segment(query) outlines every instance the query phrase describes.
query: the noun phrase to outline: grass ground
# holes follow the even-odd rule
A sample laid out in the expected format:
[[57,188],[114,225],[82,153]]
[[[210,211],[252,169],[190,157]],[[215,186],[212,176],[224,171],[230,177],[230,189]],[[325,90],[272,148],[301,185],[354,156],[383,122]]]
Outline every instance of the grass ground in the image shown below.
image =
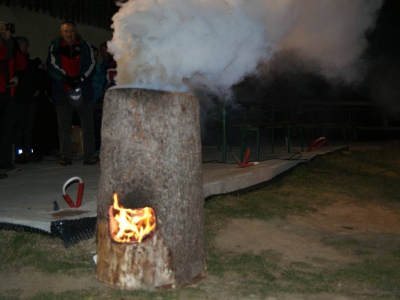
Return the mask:
[[[37,234],[24,232],[0,231],[0,285],[9,284],[0,288],[0,299],[176,299],[400,299],[400,168],[399,143],[395,141],[381,144],[355,144],[346,150],[318,157],[309,163],[300,165],[284,178],[262,189],[239,196],[232,195],[215,197],[206,201],[205,206],[208,278],[196,287],[154,292],[113,290],[100,285],[93,279],[95,266],[92,260],[96,247],[94,240],[89,240],[68,249],[64,248],[60,240]],[[25,281],[27,286],[32,285],[31,289],[23,288],[13,289],[11,282]],[[64,287],[56,286],[50,289],[46,283],[64,281]],[[78,282],[87,282],[85,286],[79,286]]]

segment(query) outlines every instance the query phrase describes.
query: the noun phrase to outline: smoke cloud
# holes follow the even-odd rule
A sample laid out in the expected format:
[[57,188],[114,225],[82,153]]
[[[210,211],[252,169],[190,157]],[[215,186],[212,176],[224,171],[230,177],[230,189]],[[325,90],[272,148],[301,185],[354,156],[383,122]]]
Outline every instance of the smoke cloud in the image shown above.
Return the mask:
[[257,75],[260,62],[269,62],[278,51],[286,50],[295,51],[319,63],[323,75],[330,77],[339,76],[349,82],[359,79],[362,75],[358,66],[360,56],[366,46],[365,32],[374,25],[376,11],[382,6],[382,0],[197,0],[130,0],[122,5],[113,18],[114,36],[108,46],[118,65],[117,85],[186,92],[196,90],[204,90],[221,98],[229,98],[231,87],[249,75]]

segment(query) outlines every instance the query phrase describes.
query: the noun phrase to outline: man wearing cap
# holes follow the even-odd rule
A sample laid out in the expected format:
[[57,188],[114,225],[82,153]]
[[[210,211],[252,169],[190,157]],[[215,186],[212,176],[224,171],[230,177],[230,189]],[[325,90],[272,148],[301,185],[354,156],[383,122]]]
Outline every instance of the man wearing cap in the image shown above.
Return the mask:
[[[14,130],[14,114],[13,97],[20,78],[26,67],[27,62],[20,49],[16,40],[11,35],[14,30],[13,24],[1,21],[0,24],[0,170],[8,172],[16,171],[20,170],[12,164],[12,149]],[[7,178],[6,173],[0,174],[0,178]]]
[[72,111],[75,108],[79,116],[82,127],[84,152],[83,163],[87,165],[99,164],[99,158],[94,156],[95,150],[93,111],[93,105],[92,100],[94,96],[92,84],[92,78],[95,68],[95,60],[92,48],[77,32],[77,27],[75,23],[70,21],[66,21],[61,24],[61,36],[52,41],[49,50],[46,62],[47,70],[53,82],[53,86],[52,101],[56,108],[58,121],[58,127],[60,143],[60,150],[61,158],[57,164],[59,166],[68,166],[72,164],[71,139]]

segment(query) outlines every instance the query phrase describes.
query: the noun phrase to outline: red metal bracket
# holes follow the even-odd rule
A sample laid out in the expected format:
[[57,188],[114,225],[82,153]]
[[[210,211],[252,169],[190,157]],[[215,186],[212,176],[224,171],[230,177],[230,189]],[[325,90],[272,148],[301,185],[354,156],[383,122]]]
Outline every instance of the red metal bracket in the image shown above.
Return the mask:
[[307,152],[311,152],[317,149],[318,149],[323,146],[326,142],[327,141],[325,137],[321,137],[317,139],[309,146],[309,147],[307,151]]
[[245,157],[243,161],[237,168],[242,168],[252,166],[255,164],[253,163],[247,163],[248,160],[250,155],[250,149],[249,147],[246,151]]
[[[84,188],[84,184],[81,178],[79,177],[73,177],[68,180],[65,183],[62,190],[62,194],[64,199],[69,205],[72,208],[77,208],[81,206],[82,202]],[[70,197],[66,192],[66,189],[70,183],[74,182],[75,181],[79,181],[79,182],[76,205],[75,204]]]

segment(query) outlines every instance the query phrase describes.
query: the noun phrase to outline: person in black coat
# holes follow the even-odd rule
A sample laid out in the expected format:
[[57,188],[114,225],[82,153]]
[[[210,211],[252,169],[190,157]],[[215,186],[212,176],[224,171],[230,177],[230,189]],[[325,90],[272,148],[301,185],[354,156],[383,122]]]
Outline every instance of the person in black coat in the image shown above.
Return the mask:
[[30,59],[28,50],[29,44],[29,40],[25,37],[19,36],[21,37],[16,37],[19,46],[27,61],[27,66],[24,75],[20,79],[19,84],[14,97],[15,113],[15,126],[14,145],[16,153],[15,163],[20,164],[28,163],[29,159],[34,158],[32,150],[32,133],[36,112],[37,100],[44,91],[45,67],[40,58]]
[[21,170],[12,164],[12,149],[14,134],[15,117],[14,116],[14,103],[13,98],[19,83],[19,79],[23,76],[26,68],[26,59],[22,53],[15,38],[11,34],[15,33],[15,26],[11,23],[0,21],[0,179],[7,178],[6,172],[16,172]]

